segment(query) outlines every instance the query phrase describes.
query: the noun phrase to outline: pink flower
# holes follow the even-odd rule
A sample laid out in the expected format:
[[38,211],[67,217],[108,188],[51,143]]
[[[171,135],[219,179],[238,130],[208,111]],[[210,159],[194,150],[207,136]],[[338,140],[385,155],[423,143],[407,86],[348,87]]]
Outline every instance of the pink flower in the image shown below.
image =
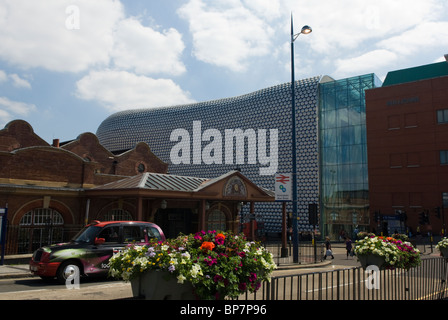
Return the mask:
[[218,282],[223,280],[223,277],[219,275],[215,275],[213,279],[215,281],[213,282]]
[[217,263],[217,259],[215,258],[213,258],[209,256],[210,257],[204,258],[204,262],[207,263],[208,266],[212,266],[212,265]]
[[249,280],[251,282],[252,282],[256,281],[257,277],[257,274],[255,273],[250,273]]
[[240,282],[238,287],[240,291],[246,291],[247,286],[245,282],[242,282],[241,284]]
[[197,233],[194,237],[195,241],[196,240],[202,241],[202,237],[198,234]]

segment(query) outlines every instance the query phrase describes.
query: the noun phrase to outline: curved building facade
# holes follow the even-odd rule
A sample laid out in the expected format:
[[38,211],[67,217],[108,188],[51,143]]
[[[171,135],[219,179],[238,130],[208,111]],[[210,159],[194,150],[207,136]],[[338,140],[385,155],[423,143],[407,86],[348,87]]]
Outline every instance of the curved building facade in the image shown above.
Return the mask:
[[[274,174],[279,173],[292,173],[291,114],[291,83],[285,83],[241,96],[191,104],[153,109],[141,109],[124,111],[113,114],[102,122],[96,133],[102,145],[112,152],[117,153],[132,148],[139,142],[144,141],[150,146],[152,152],[169,165],[168,171],[172,174],[208,177],[213,178],[232,170],[237,169],[259,186],[274,190]],[[322,108],[333,109],[333,116],[336,96],[344,96],[339,90],[327,90],[325,96],[320,93],[322,85],[339,83],[326,76],[319,76],[296,81],[296,119],[298,202],[299,232],[311,232],[313,228],[308,221],[308,207],[310,203],[319,203],[321,190],[321,169],[325,165],[319,155],[322,151],[320,141],[322,129],[320,122]],[[257,203],[255,210],[257,220],[264,222],[265,232],[276,233],[281,232],[281,203]],[[352,112],[363,113],[363,91],[357,98],[358,106],[351,108]],[[341,195],[334,181],[330,183],[332,196]],[[346,97],[354,94],[349,86],[345,86],[343,90]],[[244,205],[241,213],[243,217],[249,210]],[[322,222],[326,221],[322,216],[324,207],[320,202]],[[366,88],[373,87],[375,81],[370,81]],[[359,83],[361,79],[357,77],[351,81]],[[325,124],[331,120],[327,117]],[[336,112],[342,108],[340,104]]]

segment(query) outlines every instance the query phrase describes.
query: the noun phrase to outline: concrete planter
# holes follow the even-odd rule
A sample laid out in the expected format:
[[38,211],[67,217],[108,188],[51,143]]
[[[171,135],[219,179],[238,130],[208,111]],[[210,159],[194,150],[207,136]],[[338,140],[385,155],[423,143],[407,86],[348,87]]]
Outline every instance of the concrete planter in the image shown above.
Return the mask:
[[448,248],[441,248],[439,249],[442,255],[445,259],[448,259]]
[[141,274],[139,277],[131,280],[131,285],[134,298],[135,297],[140,297],[149,300],[197,300],[193,292],[193,287],[191,283],[185,282],[182,284],[178,283],[177,280],[166,271],[152,271]]
[[358,260],[359,260],[363,269],[366,269],[369,265],[373,265],[377,266],[380,270],[384,269],[386,265],[386,261],[384,257],[372,254],[368,254],[364,255],[360,255],[358,256]]

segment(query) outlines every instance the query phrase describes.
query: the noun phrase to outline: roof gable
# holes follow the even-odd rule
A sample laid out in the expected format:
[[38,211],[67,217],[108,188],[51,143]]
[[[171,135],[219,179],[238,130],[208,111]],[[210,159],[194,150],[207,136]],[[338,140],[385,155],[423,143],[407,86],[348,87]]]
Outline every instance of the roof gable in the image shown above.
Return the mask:
[[17,149],[35,146],[48,146],[50,145],[37,135],[29,123],[23,120],[14,120],[5,125],[4,129],[0,130],[0,151],[7,151],[9,152]]

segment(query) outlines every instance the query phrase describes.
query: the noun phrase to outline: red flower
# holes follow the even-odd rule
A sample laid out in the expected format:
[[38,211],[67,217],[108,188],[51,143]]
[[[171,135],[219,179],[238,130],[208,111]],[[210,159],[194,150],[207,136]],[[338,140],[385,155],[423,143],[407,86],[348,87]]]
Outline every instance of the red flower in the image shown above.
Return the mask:
[[215,244],[211,242],[204,241],[201,246],[200,248],[203,250],[208,250],[212,251],[215,246]]

